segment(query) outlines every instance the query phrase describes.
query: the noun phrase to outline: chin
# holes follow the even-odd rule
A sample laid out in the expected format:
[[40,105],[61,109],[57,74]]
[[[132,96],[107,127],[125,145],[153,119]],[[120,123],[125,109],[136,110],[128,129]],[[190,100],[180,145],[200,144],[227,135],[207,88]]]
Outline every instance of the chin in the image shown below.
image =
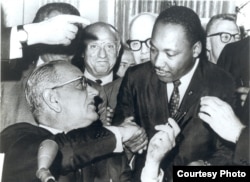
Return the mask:
[[159,79],[160,80],[165,83],[173,82],[173,79],[164,77],[162,76],[157,75]]

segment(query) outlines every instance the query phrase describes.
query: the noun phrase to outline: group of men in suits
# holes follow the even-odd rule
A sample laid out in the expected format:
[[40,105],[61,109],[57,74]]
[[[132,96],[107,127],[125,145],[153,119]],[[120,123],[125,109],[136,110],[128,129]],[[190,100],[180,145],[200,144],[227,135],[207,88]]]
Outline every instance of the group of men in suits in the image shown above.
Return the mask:
[[[189,9],[184,7],[172,7],[161,12],[156,21],[153,29],[151,43],[151,62],[130,68],[127,72],[124,78],[119,91],[117,105],[112,123],[119,125],[125,118],[131,115],[135,117],[135,122],[146,130],[149,140],[155,134],[154,125],[159,124],[166,123],[171,116],[169,112],[170,106],[169,101],[174,88],[173,82],[180,79],[179,94],[179,113],[187,113],[179,123],[182,137],[178,140],[177,146],[170,152],[162,162],[162,167],[167,175],[167,179],[171,179],[171,165],[187,165],[191,164],[200,165],[228,165],[232,164],[233,148],[231,144],[221,138],[207,125],[199,118],[201,98],[205,96],[211,96],[219,98],[233,106],[234,104],[234,93],[235,89],[233,80],[230,74],[208,61],[205,55],[205,43],[206,35],[202,28],[199,18],[196,13]],[[140,174],[140,170],[145,160],[145,156],[141,155],[136,159],[135,175]],[[208,115],[209,111],[204,113]]]

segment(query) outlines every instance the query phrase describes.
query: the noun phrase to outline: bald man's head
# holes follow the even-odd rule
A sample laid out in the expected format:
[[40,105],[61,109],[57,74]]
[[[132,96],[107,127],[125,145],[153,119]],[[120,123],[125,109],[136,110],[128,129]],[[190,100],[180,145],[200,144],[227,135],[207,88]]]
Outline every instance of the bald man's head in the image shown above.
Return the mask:
[[[142,13],[138,15],[131,21],[129,29],[129,39],[128,43],[130,48],[133,52],[136,63],[137,64],[139,64],[150,60],[149,48],[146,44],[150,42],[148,41],[146,42],[150,37],[151,39],[152,30],[154,25],[155,19],[156,21],[157,16],[156,14],[148,13]],[[140,45],[142,46],[139,45],[139,48],[134,48],[133,45],[138,44],[142,44]],[[142,41],[146,41],[144,45],[142,42],[134,42],[134,40]]]

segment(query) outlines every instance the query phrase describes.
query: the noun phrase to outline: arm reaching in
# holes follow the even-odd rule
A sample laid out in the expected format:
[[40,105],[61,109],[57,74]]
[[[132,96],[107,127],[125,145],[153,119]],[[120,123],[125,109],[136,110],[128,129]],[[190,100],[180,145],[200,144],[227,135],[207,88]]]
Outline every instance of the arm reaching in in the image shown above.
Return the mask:
[[80,25],[83,27],[90,24],[90,21],[82,17],[73,15],[59,15],[52,18],[46,20],[39,23],[36,23],[24,25],[24,29],[28,32],[28,40],[27,44],[30,45],[41,43],[52,45],[56,45],[61,44],[66,46],[70,44],[71,42],[75,37],[78,31],[78,26],[76,25]]
[[152,137],[149,143],[148,148],[145,165],[142,172],[141,176],[141,180],[144,181],[149,181],[148,179],[152,179],[151,181],[162,181],[159,179],[159,175],[162,176],[161,174],[162,172],[159,174],[160,167],[159,167],[161,162],[164,157],[175,145],[175,140],[178,134],[180,133],[180,129],[177,123],[171,118],[169,118],[168,123],[164,125],[159,125],[155,126],[155,129],[159,131]]
[[234,143],[236,143],[240,135],[243,128],[245,128],[245,127],[240,121],[235,114],[233,110],[230,105],[216,97],[205,96],[207,97],[201,97],[201,106],[199,114],[199,117],[205,122],[220,136],[224,139]]

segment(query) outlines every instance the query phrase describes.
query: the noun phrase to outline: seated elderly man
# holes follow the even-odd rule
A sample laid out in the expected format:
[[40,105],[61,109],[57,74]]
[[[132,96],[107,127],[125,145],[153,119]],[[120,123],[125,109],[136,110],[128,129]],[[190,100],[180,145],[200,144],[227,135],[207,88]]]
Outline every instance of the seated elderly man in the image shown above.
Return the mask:
[[[21,123],[15,124],[5,129],[1,134],[1,149],[6,155],[3,172],[3,181],[40,181],[35,177],[37,166],[37,154],[40,143],[47,138],[56,141],[59,147],[59,150],[53,163],[50,168],[51,173],[55,176],[58,181],[124,181],[131,180],[130,172],[123,154],[112,154],[112,152],[117,152],[121,151],[121,143],[132,139],[141,130],[129,117],[120,127],[110,126],[102,127],[97,123],[93,123],[99,118],[95,111],[94,98],[98,93],[93,87],[89,86],[81,71],[66,61],[53,61],[36,68],[28,80],[26,87],[26,97],[39,126],[35,126],[27,123]],[[150,142],[147,160],[142,176],[143,181],[150,179],[157,178],[160,163],[165,154],[175,146],[175,139],[180,131],[179,127],[171,118],[168,125],[162,125],[156,126],[157,133]],[[152,173],[148,173],[151,167],[155,167]],[[84,170],[91,163],[89,170]],[[83,168],[83,171],[78,169]]]
[[[61,175],[69,181],[76,181],[77,173],[79,173],[78,169],[91,163],[97,157],[103,156],[107,159],[107,154],[122,151],[122,142],[125,142],[135,134],[141,130],[137,125],[129,121],[122,127],[109,127],[103,128],[98,123],[91,124],[98,119],[94,104],[94,98],[99,92],[87,84],[86,80],[81,71],[66,61],[53,61],[49,63],[37,68],[28,79],[25,92],[27,100],[31,107],[32,112],[39,126],[35,126],[27,123],[21,123],[15,124],[5,129],[1,134],[1,152],[6,153],[3,172],[3,181],[38,181],[35,175],[37,167],[37,154],[38,148],[41,142],[46,139],[51,139],[56,141],[59,146],[59,151],[54,164],[52,164],[51,171],[54,176],[58,179]],[[114,177],[114,181],[121,181],[115,177],[122,177],[129,169],[125,168],[119,173],[104,174],[110,179]],[[120,156],[115,156],[117,165],[117,169],[120,169],[118,165],[125,160],[120,153]]]
[[[30,75],[37,65],[53,60],[57,60],[61,59],[70,61],[72,57],[77,46],[77,38],[73,38],[78,36],[78,28],[80,28],[65,24],[63,28],[58,24],[58,29],[68,29],[68,28],[72,31],[66,34],[66,42],[70,41],[72,43],[68,45],[59,45],[60,41],[55,41],[52,45],[48,43],[42,42],[38,44],[32,45],[27,46],[29,41],[26,42],[27,45],[23,47],[23,59],[12,60],[9,62],[5,62],[2,66],[2,70],[1,74],[2,78],[1,89],[2,94],[1,103],[2,115],[1,113],[2,127],[4,128],[16,122],[20,122],[25,121],[30,123],[35,124],[35,121],[30,111],[24,95],[24,86],[27,80],[28,75]],[[54,20],[61,16],[67,19],[66,15],[71,16],[80,17],[79,11],[73,6],[69,4],[65,3],[49,3],[39,8],[33,21],[33,24],[25,25],[23,27],[24,31],[28,32],[29,38],[34,38],[32,33],[29,32],[27,26],[38,25],[36,24],[44,23],[43,26],[47,23],[51,21],[55,24],[57,23]],[[57,37],[60,32],[53,30],[53,25],[50,25],[50,27],[47,27],[48,30],[43,32],[43,34],[55,34],[54,37]],[[83,27],[87,24],[81,24],[77,23]],[[47,32],[49,29],[51,32]],[[13,110],[9,110],[10,107]]]
[[236,24],[236,16],[233,14],[219,14],[214,16],[209,20],[209,21],[206,28],[207,40],[207,49],[209,52],[208,56],[210,62],[217,64],[218,59],[222,50],[223,50],[224,46],[230,43],[240,40],[241,36],[240,35],[240,31],[237,25]]

